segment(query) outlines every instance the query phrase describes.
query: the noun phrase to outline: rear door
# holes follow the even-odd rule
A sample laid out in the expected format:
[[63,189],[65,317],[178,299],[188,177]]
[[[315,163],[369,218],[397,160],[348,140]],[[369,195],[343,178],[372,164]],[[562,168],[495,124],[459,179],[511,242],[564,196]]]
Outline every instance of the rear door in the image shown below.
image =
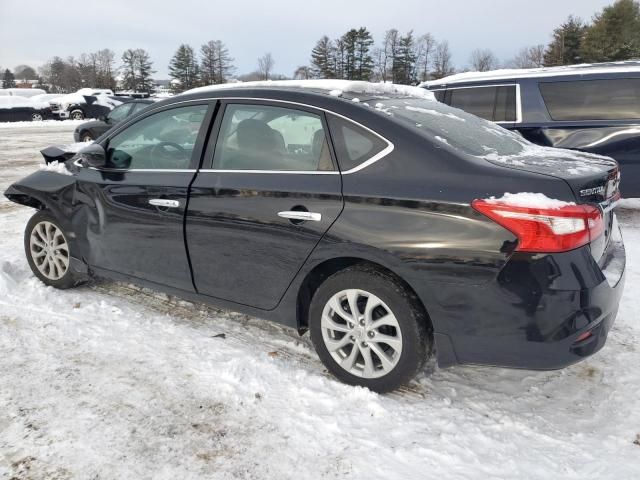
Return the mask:
[[186,234],[195,285],[199,293],[262,309],[274,309],[292,280],[314,248],[342,210],[341,177],[334,160],[323,111],[285,103],[253,100],[229,102],[223,105],[224,113],[217,120],[217,139],[212,137],[205,159],[210,158],[209,168],[200,170],[192,186],[186,222]]
[[201,159],[202,151],[209,128],[214,105],[205,100],[166,107],[146,116],[118,131],[102,142],[106,149],[109,163],[106,169],[81,168],[77,177],[76,202],[85,204],[76,218],[78,234],[86,237],[79,243],[87,247],[83,255],[91,266],[136,277],[156,283],[186,290],[194,290],[184,239],[184,215],[187,207],[188,189]]

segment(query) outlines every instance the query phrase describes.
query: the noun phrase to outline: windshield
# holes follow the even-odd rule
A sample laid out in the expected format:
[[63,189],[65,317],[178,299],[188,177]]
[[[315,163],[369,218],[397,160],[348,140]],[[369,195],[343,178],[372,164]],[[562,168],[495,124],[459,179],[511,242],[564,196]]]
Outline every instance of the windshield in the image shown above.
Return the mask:
[[375,105],[376,109],[382,110],[396,118],[433,135],[436,140],[475,156],[485,156],[491,154],[502,156],[516,155],[522,152],[528,142],[516,134],[485,120],[465,112],[432,100],[409,98],[382,99]]

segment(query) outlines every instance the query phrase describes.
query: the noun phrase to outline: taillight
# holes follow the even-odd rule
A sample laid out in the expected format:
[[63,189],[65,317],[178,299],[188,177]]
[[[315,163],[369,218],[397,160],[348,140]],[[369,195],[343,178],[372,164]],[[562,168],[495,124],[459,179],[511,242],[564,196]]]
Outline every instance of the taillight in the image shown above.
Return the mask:
[[604,221],[601,211],[598,207],[590,205],[577,205],[569,204],[555,208],[542,208],[515,206],[495,200],[474,200],[472,204],[473,208],[507,229],[517,236],[518,240],[517,251],[530,252],[544,252],[548,253],[568,251],[590,243],[602,234],[604,230]]

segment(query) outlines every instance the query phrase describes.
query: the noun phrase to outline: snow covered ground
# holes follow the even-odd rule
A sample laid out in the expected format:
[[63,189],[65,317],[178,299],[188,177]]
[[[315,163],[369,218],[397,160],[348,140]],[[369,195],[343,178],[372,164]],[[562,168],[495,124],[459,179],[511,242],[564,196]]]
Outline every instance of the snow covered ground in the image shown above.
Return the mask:
[[[640,296],[640,204],[629,201],[620,212],[628,253],[627,286],[618,318],[604,350],[580,364],[556,372],[536,372],[474,367],[456,367],[440,371],[431,364],[417,381],[402,391],[384,396],[338,383],[324,371],[307,338],[273,324],[248,317],[185,302],[124,284],[100,282],[64,292],[45,287],[31,275],[22,251],[22,230],[32,211],[0,198],[0,479],[189,479],[193,478],[306,479],[326,478],[391,479],[640,479]],[[71,143],[73,125],[58,122],[57,126],[14,128],[0,131],[0,189],[39,167],[38,149],[50,143]]]

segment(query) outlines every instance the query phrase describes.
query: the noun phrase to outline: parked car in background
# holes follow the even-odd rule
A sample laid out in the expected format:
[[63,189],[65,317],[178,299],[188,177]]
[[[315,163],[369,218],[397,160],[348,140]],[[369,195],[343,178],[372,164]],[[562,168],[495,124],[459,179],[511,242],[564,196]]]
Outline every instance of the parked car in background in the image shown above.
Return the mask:
[[74,93],[64,95],[49,102],[54,119],[66,119],[81,120],[85,118],[98,118],[98,116],[106,113],[113,108],[123,102],[126,97],[114,97],[113,91],[108,89],[101,89],[83,88]]
[[0,89],[0,96],[16,96],[26,98],[30,98],[37,95],[46,94],[46,90],[35,88],[11,88],[7,89]]
[[35,121],[40,121],[51,117],[51,112],[47,103],[34,101],[30,98],[14,96],[0,96],[0,122]]
[[330,80],[251,83],[205,87],[157,103],[129,117],[78,153],[52,148],[42,151],[48,161],[66,161],[69,176],[44,168],[13,184],[5,193],[9,200],[38,209],[25,227],[25,254],[34,275],[50,287],[69,288],[91,275],[115,278],[277,321],[310,334],[316,350],[329,371],[345,382],[385,392],[408,382],[434,353],[440,366],[469,363],[552,370],[574,363],[600,350],[615,319],[624,283],[625,250],[613,210],[617,197],[618,164],[608,157],[536,146],[486,120],[436,102],[428,92],[414,87]]
[[75,128],[74,135],[75,142],[88,142],[93,141],[112,128],[121,121],[145,108],[149,105],[155,102],[149,99],[136,99],[115,107],[115,108],[97,120],[84,123]]
[[515,130],[531,142],[541,145],[580,150],[611,156],[621,165],[621,194],[626,197],[640,197],[640,62],[622,62],[532,69],[461,73],[426,83],[425,87],[432,91],[441,102],[495,122],[508,129]]

